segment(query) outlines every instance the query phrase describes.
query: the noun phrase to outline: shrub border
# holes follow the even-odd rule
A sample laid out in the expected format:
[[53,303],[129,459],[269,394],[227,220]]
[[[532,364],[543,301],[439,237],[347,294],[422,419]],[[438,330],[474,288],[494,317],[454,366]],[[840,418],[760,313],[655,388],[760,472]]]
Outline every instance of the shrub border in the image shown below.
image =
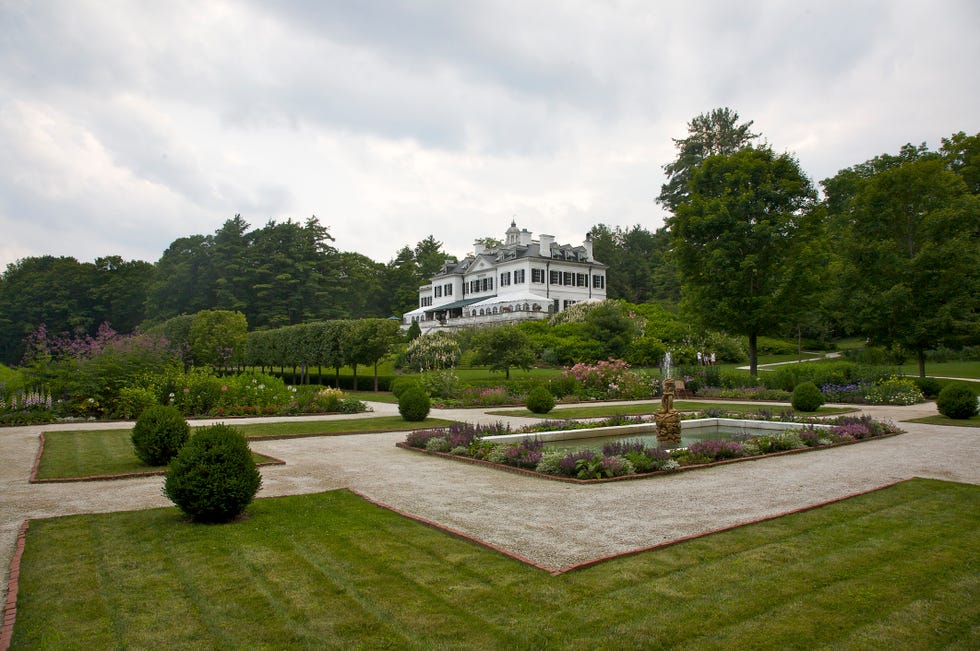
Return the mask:
[[736,463],[794,454],[805,453],[884,439],[904,434],[905,430],[857,440],[840,442],[824,445],[781,451],[765,454],[714,461],[709,463],[681,466],[672,470],[660,470],[651,472],[597,479],[580,479],[572,477],[564,477],[542,473],[533,470],[501,464],[479,459],[413,447],[402,441],[394,443],[397,447],[411,451],[447,459],[538,478],[576,484],[592,484],[641,479]]
[[[129,479],[152,476],[162,476],[166,474],[166,469],[138,472],[100,475],[90,475],[79,477],[55,478],[38,478],[39,466],[43,454],[45,443],[45,437],[43,431],[39,436],[40,444],[36,454],[29,480],[30,484],[59,483],[65,483]],[[271,460],[256,463],[256,467],[286,465],[286,461],[267,455],[261,455]],[[0,651],[4,648],[0,646]]]

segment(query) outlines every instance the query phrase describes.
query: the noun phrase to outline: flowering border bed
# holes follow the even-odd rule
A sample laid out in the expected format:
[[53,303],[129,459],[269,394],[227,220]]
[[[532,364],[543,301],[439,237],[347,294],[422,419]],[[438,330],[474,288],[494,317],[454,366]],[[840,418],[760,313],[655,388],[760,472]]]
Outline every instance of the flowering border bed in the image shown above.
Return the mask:
[[[487,446],[497,446],[506,449],[503,456],[511,463],[502,463],[484,458],[443,451],[424,446],[441,430],[424,430],[412,432],[406,441],[395,443],[399,448],[538,478],[580,484],[602,483],[613,481],[638,479],[738,462],[825,449],[891,437],[905,432],[895,426],[867,418],[846,418],[840,428],[846,434],[834,442],[808,444],[802,447],[797,447],[741,456],[731,454],[733,446],[741,444],[728,440],[699,442],[717,456],[707,460],[700,449],[698,454],[691,456],[689,451],[694,445],[676,450],[678,456],[687,460],[679,465],[666,451],[661,451],[661,461],[667,460],[668,467],[645,472],[626,472],[612,476],[602,476],[602,472],[596,472],[609,457],[594,453],[591,457],[585,456],[585,462],[577,461],[577,468],[583,468],[586,474],[595,475],[591,477],[561,475],[544,472],[528,467],[529,457],[537,451],[536,459],[541,460],[542,442],[535,440],[509,444],[494,444],[492,439],[472,438],[471,445],[477,450],[488,450]],[[866,434],[859,436],[854,436],[846,432],[854,432],[859,425],[873,425],[871,429],[865,427]],[[622,445],[621,449],[626,450],[630,445]],[[800,439],[799,433],[793,433],[796,439]],[[655,453],[655,448],[644,452]],[[872,428],[879,433],[870,433]]]

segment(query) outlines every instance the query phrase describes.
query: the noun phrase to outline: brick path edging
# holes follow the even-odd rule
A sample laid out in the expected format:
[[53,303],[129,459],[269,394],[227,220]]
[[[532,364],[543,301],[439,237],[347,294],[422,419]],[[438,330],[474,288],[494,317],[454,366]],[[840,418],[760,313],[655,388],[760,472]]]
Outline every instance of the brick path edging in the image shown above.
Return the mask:
[[12,558],[8,578],[8,590],[3,612],[2,626],[0,626],[0,651],[7,651],[12,643],[13,628],[16,617],[16,607],[21,559],[24,551],[26,535],[29,525],[29,520],[25,520],[22,524],[18,533],[15,551]]

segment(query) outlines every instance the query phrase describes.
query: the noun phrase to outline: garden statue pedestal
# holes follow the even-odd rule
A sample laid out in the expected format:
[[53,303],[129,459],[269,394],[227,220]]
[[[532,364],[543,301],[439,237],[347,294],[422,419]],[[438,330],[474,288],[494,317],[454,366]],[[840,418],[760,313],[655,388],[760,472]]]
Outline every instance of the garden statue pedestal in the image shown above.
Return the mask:
[[671,378],[666,378],[663,383],[662,408],[655,413],[655,419],[658,443],[662,445],[678,445],[681,441],[681,430],[680,413],[672,407],[675,393],[675,381]]

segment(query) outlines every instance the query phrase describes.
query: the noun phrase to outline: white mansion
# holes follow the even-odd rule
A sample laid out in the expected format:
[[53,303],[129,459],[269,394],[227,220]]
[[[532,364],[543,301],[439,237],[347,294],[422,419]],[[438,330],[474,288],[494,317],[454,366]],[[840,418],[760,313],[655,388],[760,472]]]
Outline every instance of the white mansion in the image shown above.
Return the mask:
[[592,241],[588,236],[582,246],[556,245],[554,236],[542,234],[537,241],[527,229],[519,229],[513,221],[502,245],[489,250],[478,241],[473,254],[458,262],[447,262],[428,284],[419,288],[419,307],[403,316],[404,327],[417,321],[423,332],[439,329],[457,329],[466,327],[510,323],[533,319],[543,319],[577,302],[606,300],[606,265],[593,259]]

